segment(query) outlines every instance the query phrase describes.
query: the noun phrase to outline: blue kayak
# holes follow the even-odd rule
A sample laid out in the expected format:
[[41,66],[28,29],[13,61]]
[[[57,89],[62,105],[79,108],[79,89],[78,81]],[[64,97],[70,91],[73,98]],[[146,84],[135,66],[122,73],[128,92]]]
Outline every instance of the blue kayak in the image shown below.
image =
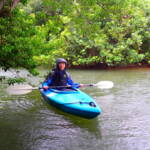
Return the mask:
[[65,112],[82,117],[87,118],[93,118],[101,114],[101,110],[97,104],[94,99],[78,89],[74,88],[69,89],[63,90],[51,89],[46,90],[40,89],[40,91],[45,100],[52,105],[60,109]]

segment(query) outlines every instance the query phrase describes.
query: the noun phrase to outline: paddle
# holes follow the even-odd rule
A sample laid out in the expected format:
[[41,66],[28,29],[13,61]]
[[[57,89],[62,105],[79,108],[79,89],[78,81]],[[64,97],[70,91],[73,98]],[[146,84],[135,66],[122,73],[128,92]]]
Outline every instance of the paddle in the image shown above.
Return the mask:
[[[26,94],[32,91],[32,90],[39,89],[39,87],[33,87],[27,84],[15,84],[11,86],[10,86],[6,89],[7,93],[9,93],[11,95],[19,95]],[[101,81],[95,84],[82,84],[81,88],[82,87],[97,87],[101,89],[109,89],[113,87],[114,85],[112,81]],[[69,85],[65,86],[51,86],[48,88],[62,88],[73,87],[75,86]]]
[[109,89],[113,87],[114,85],[112,81],[101,81],[95,84],[83,84],[83,87],[97,87],[101,89]]

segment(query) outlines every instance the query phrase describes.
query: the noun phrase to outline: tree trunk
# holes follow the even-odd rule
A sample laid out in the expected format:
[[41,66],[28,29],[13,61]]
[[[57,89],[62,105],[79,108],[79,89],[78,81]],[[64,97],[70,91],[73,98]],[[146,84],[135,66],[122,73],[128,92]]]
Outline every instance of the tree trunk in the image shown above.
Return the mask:
[[8,0],[1,0],[0,5],[0,12],[2,10],[4,6],[7,1]]
[[0,3],[0,17],[6,17],[11,15],[11,13],[16,6],[20,1],[21,0],[10,0],[12,1],[5,0],[1,0]]
[[10,7],[10,11],[12,11],[15,7],[20,1],[21,0],[13,0],[11,6]]

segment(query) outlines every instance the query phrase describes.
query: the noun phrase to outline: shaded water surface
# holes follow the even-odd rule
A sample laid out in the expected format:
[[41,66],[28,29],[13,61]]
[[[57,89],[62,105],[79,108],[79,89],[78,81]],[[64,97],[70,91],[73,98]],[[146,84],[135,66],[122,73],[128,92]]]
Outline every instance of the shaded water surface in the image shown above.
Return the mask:
[[[150,70],[146,69],[138,70],[120,70],[116,71],[80,70],[70,70],[73,80],[82,83],[96,83],[102,80],[110,80],[114,82],[114,88],[107,90],[102,90],[95,88],[89,88],[81,89],[95,98],[102,110],[102,114],[95,119],[89,120],[67,114],[62,112],[47,104],[42,98],[38,90],[35,90],[28,94],[15,96],[8,95],[5,90],[7,85],[3,83],[0,84],[0,150],[150,150],[150,77]],[[37,79],[32,79],[34,83],[38,80]]]

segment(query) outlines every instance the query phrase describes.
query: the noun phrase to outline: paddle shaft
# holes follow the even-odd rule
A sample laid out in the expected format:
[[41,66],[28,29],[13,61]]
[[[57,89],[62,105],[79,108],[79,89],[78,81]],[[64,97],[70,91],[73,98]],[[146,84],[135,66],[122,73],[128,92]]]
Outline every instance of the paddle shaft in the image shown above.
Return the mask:
[[[96,84],[80,84],[79,87],[95,87],[95,86],[102,89],[111,88],[113,87],[113,82],[109,81],[101,81]],[[65,86],[50,86],[46,88],[40,87],[42,88],[36,87],[32,87],[32,86],[23,88],[21,87],[22,88],[17,88],[14,90],[32,90],[41,89],[56,88],[67,88],[76,87],[73,85],[67,85]]]
[[[50,86],[47,88],[64,88],[75,87],[72,85],[69,85],[65,86]],[[42,89],[44,88],[35,87],[31,87],[33,88],[21,88],[16,90],[31,90]],[[94,84],[83,84],[83,87],[90,87],[94,86]]]

